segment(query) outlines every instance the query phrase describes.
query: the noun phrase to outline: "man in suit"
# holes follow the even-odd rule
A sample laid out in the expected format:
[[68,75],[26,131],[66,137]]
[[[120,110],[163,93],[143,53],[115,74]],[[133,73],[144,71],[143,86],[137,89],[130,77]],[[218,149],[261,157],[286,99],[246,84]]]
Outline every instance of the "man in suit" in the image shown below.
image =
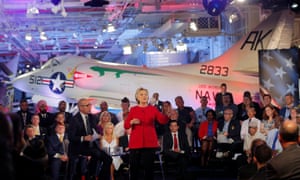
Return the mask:
[[125,152],[125,154],[121,156],[122,159],[124,163],[128,165],[129,163],[129,141],[131,132],[131,128],[127,129],[125,129],[125,134],[123,136],[119,137],[119,146],[123,148],[123,152]]
[[279,137],[278,137],[283,149],[283,151],[272,159],[271,159],[266,168],[267,179],[271,180],[274,179],[278,180],[281,179],[287,179],[291,180],[295,179],[300,179],[300,148],[298,144],[298,127],[296,123],[292,121],[284,121],[279,130]]
[[52,113],[48,112],[48,106],[45,100],[40,100],[37,104],[38,109],[39,113],[38,114],[40,118],[40,126],[46,128],[48,132],[50,131],[50,127],[54,122],[54,117]]
[[165,133],[163,137],[163,158],[164,156],[166,162],[170,161],[174,161],[176,162],[177,172],[177,176],[175,176],[179,179],[184,179],[184,178],[186,171],[190,150],[188,142],[186,135],[184,131],[180,131],[179,128],[178,121],[176,120],[170,120],[169,125],[169,127],[170,131]]
[[215,109],[217,109],[217,107],[222,106],[223,106],[223,104],[222,99],[223,95],[228,94],[230,98],[230,103],[233,104],[234,104],[234,101],[232,93],[227,91],[227,85],[226,83],[222,83],[220,86],[220,92],[217,93],[215,99]]
[[28,108],[28,103],[26,99],[22,99],[20,102],[19,107],[20,105],[20,110],[16,112],[19,116],[21,120],[21,126],[23,130],[27,124],[31,124],[31,118],[33,114],[33,113],[30,112]]
[[224,110],[224,119],[220,120],[218,124],[217,146],[222,152],[227,152],[226,156],[232,157],[235,153],[242,152],[242,149],[243,145],[240,136],[240,129],[241,131],[240,123],[238,120],[234,119],[234,114],[232,109],[228,108]]
[[60,111],[56,113],[62,113],[64,114],[64,118],[65,122],[63,122],[68,124],[71,118],[72,118],[72,114],[68,112],[66,112],[66,101],[63,100],[59,102],[58,107],[58,111]]
[[290,110],[297,105],[295,104],[294,99],[294,98],[292,94],[293,93],[287,93],[285,96],[285,105],[281,108],[279,113],[280,115],[284,120],[289,118],[290,116]]
[[55,129],[55,133],[47,137],[47,144],[46,144],[48,155],[50,166],[51,172],[51,176],[52,180],[58,180],[61,167],[68,161],[68,154],[67,156],[68,151],[69,141],[66,133],[65,132],[65,125],[62,123],[57,123]]
[[[93,144],[93,140],[95,140],[95,134],[93,133],[96,128],[96,121],[92,114],[90,114],[91,109],[91,105],[88,99],[80,99],[78,102],[78,106],[79,112],[73,117],[69,126],[69,132],[68,132],[70,143],[69,148],[69,152],[70,158],[74,157],[78,157],[80,155],[91,156],[93,160],[101,161],[102,163],[101,171],[99,177],[102,180],[110,180],[110,167],[112,162],[112,158],[103,151],[98,148]],[[92,170],[95,170],[95,166]]]

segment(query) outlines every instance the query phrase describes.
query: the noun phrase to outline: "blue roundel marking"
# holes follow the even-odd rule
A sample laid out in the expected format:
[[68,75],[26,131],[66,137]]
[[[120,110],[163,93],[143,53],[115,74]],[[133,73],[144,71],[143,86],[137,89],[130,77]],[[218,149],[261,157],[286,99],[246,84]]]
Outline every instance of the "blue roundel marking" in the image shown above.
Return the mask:
[[64,92],[65,88],[65,84],[66,76],[61,72],[57,72],[53,74],[50,78],[51,79],[49,85],[50,90],[56,94],[62,94]]

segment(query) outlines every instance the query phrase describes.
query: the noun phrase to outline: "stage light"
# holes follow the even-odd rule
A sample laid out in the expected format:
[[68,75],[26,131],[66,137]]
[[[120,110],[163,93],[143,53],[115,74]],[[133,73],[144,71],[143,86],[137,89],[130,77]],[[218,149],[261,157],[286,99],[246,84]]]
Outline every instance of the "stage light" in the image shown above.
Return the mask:
[[226,7],[227,3],[227,0],[203,0],[203,5],[204,7],[211,16],[217,16],[221,14]]
[[25,38],[25,40],[30,41],[32,41],[32,37],[31,33],[26,33]]
[[193,20],[191,23],[190,21],[189,28],[193,31],[197,31],[198,29],[197,25]]
[[289,6],[291,10],[295,12],[299,12],[300,10],[300,0],[290,0],[289,2]]

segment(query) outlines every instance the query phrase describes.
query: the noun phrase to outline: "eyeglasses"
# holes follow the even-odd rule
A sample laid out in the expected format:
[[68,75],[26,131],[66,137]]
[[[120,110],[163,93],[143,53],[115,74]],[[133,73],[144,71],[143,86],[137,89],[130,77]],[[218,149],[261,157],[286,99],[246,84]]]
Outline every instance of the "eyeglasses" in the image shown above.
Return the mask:
[[92,104],[82,104],[79,106],[88,107]]

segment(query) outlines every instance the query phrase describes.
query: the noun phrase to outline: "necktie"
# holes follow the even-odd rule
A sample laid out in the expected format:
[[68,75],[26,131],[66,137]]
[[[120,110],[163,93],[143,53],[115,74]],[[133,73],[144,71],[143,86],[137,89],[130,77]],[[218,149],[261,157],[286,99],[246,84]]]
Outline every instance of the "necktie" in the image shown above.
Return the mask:
[[174,150],[178,150],[178,143],[176,135],[176,133],[174,133],[174,140],[173,138],[174,144]]
[[88,116],[87,115],[85,116],[86,122],[85,126],[86,124],[86,132],[87,134],[91,134],[91,129],[90,128]]
[[59,138],[60,142],[63,142],[63,135],[59,135]]
[[24,121],[24,127],[26,124],[26,115],[27,117],[26,113],[22,113],[23,123]]

